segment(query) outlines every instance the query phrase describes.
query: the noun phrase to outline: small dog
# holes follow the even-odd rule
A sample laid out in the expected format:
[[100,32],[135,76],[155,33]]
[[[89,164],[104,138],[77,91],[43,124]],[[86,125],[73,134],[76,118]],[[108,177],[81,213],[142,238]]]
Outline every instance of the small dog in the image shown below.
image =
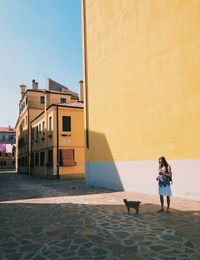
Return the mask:
[[123,199],[124,202],[127,208],[128,212],[129,215],[130,213],[130,208],[134,208],[135,209],[137,214],[139,213],[139,207],[141,202],[139,201],[128,201],[127,199]]

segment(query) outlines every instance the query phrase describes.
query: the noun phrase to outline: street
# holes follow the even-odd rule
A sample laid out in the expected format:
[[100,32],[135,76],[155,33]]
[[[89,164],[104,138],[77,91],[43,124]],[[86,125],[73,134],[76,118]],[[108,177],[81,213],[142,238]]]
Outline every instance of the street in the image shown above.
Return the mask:
[[[0,259],[34,259],[38,260],[47,259],[120,259],[196,259],[200,259],[200,202],[172,197],[171,213],[159,212],[159,197],[136,193],[126,192],[115,192],[111,190],[88,188],[84,181],[43,180],[15,173],[1,172],[0,177]],[[140,213],[136,215],[132,208],[130,216],[123,202],[123,198],[141,201]]]

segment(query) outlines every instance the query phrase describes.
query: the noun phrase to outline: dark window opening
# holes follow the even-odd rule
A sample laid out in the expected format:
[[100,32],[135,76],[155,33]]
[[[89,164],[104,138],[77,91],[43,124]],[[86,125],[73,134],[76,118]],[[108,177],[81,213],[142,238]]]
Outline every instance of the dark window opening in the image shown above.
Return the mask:
[[49,117],[49,131],[52,131],[52,117]]
[[21,164],[21,158],[18,158],[18,165],[20,168]]
[[42,129],[44,135],[45,129],[45,122],[43,120],[42,125]]
[[24,159],[24,166],[27,167],[27,156],[25,156]]
[[66,98],[61,98],[60,101],[62,103],[66,103]]
[[45,154],[45,152],[40,152],[40,166],[44,166]]
[[46,97],[42,96],[40,98],[40,103],[43,104],[45,103],[45,98]]
[[35,153],[35,166],[39,166],[39,154],[37,153]]
[[31,156],[31,167],[34,167],[34,153],[32,153]]
[[21,160],[21,166],[24,167],[24,157],[22,157]]
[[36,139],[38,139],[38,125],[36,128]]
[[53,150],[48,150],[48,166],[53,166]]
[[69,131],[70,133],[71,129],[71,117],[69,116],[63,116],[62,119],[62,130],[65,131]]

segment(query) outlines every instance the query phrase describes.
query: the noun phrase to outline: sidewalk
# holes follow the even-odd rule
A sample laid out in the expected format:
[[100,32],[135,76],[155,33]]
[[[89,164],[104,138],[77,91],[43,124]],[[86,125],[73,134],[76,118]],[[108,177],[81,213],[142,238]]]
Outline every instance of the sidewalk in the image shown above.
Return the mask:
[[[200,202],[172,197],[171,213],[157,212],[160,207],[159,202],[159,197],[129,192],[115,192],[103,189],[87,188],[84,182],[50,181],[36,179],[21,175],[0,173],[0,259],[110,259],[200,259]],[[123,202],[123,198],[142,201],[138,216],[131,208],[131,215],[128,214]]]

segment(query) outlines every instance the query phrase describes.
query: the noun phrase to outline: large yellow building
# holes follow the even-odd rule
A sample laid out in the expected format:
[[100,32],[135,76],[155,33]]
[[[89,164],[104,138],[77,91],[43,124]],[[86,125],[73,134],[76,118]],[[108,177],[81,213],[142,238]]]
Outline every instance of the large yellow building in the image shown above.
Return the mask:
[[[26,89],[26,86],[22,85],[20,86],[22,95],[19,106],[20,108],[20,112],[16,127],[17,148],[16,152],[17,162],[17,171],[23,173],[46,178],[83,178],[85,169],[85,159],[84,126],[83,107],[82,96],[79,97],[78,94],[71,91],[66,87],[50,79],[48,79],[47,89],[39,89],[37,84],[34,80],[32,89]],[[80,87],[82,87],[82,82],[80,82]]]
[[143,0],[101,0],[97,1],[89,0],[82,0],[84,81],[86,94],[86,134],[87,139],[86,164],[86,177],[89,185],[100,186],[122,190],[141,192],[152,194],[157,193],[156,177],[159,157],[164,155],[171,165],[174,179],[173,194],[177,196],[200,199],[200,191],[199,187],[200,179],[200,125],[199,121],[200,113],[200,23],[200,0],[194,0],[152,0],[147,1]]

